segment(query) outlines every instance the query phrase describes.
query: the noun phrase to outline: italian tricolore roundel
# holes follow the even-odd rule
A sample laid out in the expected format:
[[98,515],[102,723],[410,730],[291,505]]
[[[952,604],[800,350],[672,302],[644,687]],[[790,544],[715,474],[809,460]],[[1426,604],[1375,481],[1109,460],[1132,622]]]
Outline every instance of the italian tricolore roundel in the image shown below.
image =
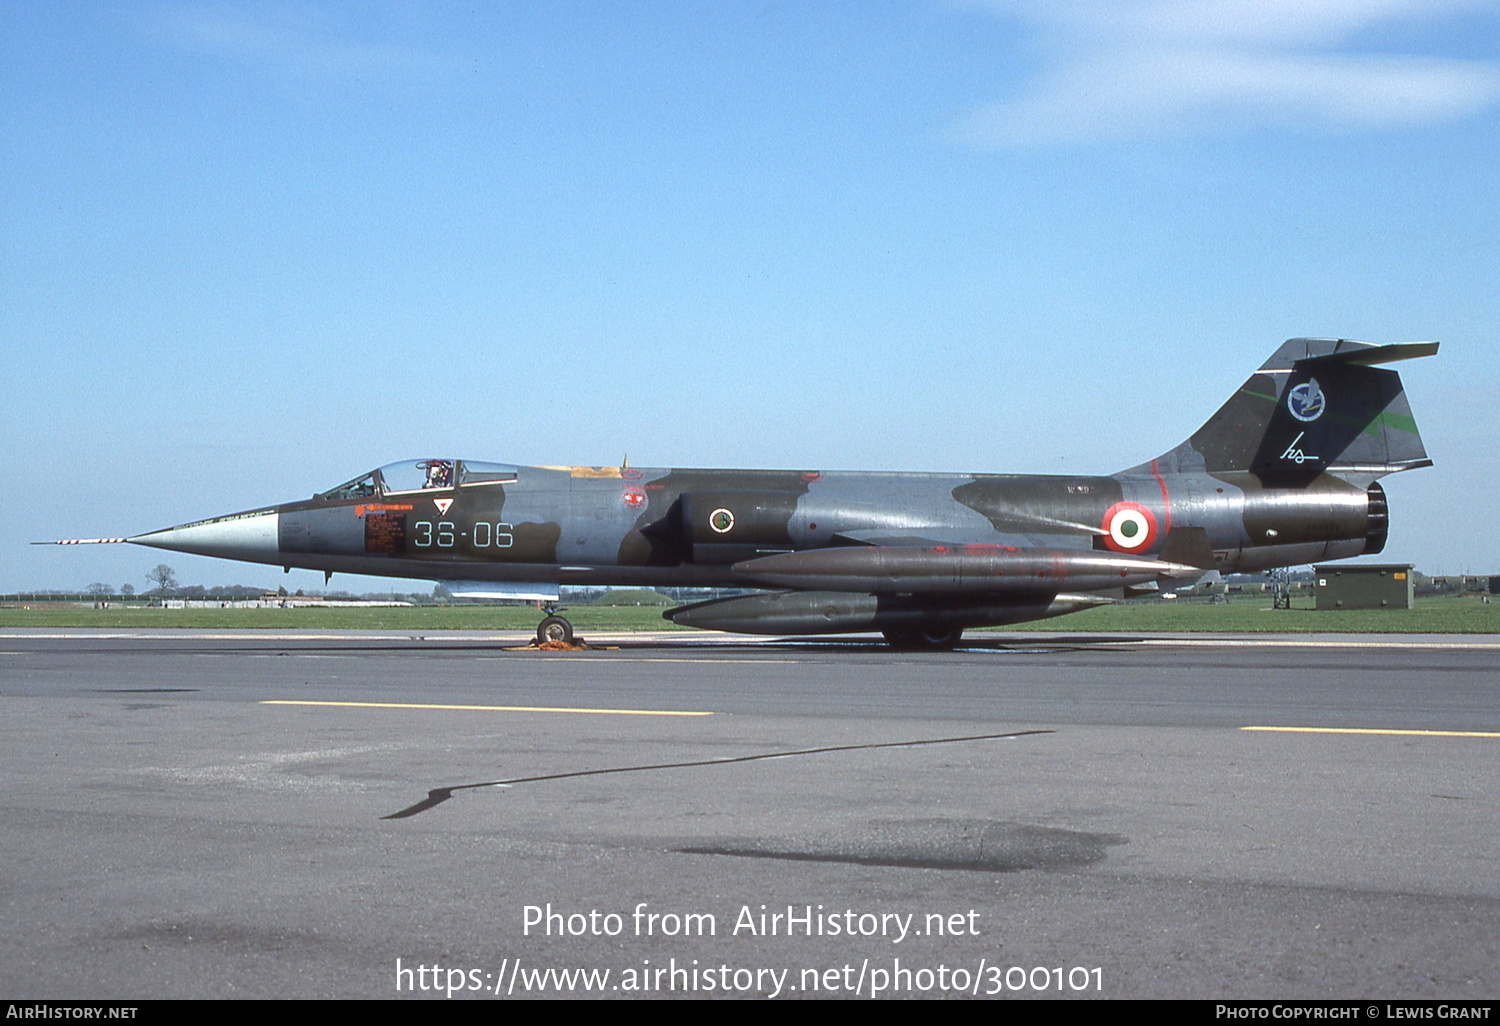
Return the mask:
[[709,525],[715,533],[723,534],[727,533],[733,528],[735,520],[733,512],[726,508],[721,507],[712,511],[709,517]]
[[1114,551],[1129,553],[1139,552],[1148,549],[1157,536],[1157,525],[1154,515],[1143,506],[1128,502],[1121,502],[1113,505],[1105,512],[1101,526],[1107,533],[1105,540],[1108,547]]

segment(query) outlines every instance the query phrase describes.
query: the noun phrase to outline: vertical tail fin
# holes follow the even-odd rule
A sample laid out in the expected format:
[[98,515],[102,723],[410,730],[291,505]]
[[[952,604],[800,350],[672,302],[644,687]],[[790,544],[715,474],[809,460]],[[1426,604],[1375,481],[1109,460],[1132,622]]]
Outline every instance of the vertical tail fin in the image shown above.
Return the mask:
[[1396,371],[1377,369],[1377,365],[1435,354],[1437,342],[1378,346],[1348,340],[1290,339],[1187,441],[1158,460],[1163,470],[1252,473],[1268,488],[1303,487],[1326,471],[1365,485],[1386,474],[1431,465]]

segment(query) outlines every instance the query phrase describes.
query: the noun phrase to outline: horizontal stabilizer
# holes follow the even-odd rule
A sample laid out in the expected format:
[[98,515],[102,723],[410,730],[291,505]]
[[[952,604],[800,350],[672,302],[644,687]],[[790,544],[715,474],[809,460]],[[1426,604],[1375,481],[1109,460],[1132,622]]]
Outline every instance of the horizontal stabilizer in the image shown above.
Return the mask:
[[1359,366],[1372,366],[1434,355],[1438,352],[1439,342],[1420,342],[1418,343],[1396,344],[1341,351],[1322,356],[1310,357],[1297,361],[1301,366],[1316,367],[1336,365]]

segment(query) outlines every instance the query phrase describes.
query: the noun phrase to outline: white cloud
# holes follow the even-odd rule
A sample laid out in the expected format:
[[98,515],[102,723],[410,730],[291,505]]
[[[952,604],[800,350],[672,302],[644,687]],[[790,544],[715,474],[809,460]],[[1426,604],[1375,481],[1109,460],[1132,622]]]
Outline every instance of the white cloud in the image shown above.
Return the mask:
[[412,47],[354,38],[321,8],[266,4],[243,7],[208,4],[162,7],[153,12],[156,27],[178,46],[246,64],[301,75],[359,78],[422,70],[438,63],[431,55]]
[[956,126],[960,137],[976,145],[1006,147],[1233,131],[1270,124],[1326,130],[1396,127],[1460,118],[1500,103],[1500,63],[1440,57],[1348,52],[1335,48],[1356,32],[1401,19],[1428,18],[1478,4],[1453,0],[1108,0],[997,0],[983,6],[1020,17],[1038,30],[1045,69],[1014,98],[968,112]]

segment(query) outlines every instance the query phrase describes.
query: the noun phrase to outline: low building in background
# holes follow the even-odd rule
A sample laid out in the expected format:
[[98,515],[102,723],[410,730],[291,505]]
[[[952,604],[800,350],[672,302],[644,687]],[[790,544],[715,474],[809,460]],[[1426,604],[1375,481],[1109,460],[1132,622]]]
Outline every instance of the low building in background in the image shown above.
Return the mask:
[[1345,609],[1414,609],[1414,589],[1412,564],[1332,564],[1314,566],[1316,610]]

